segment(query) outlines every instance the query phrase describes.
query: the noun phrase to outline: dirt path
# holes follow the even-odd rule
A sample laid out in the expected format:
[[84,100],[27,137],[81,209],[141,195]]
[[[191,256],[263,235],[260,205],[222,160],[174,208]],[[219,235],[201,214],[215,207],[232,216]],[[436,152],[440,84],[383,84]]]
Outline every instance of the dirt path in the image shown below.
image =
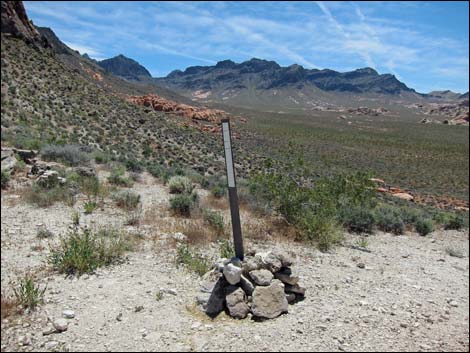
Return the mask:
[[[380,233],[369,238],[369,253],[349,248],[358,238],[349,234],[345,246],[336,249],[330,254],[323,254],[308,246],[287,241],[275,244],[297,254],[296,268],[307,291],[306,300],[289,307],[289,313],[274,320],[259,322],[249,320],[235,321],[222,314],[214,322],[195,311],[194,300],[200,283],[197,276],[174,266],[175,250],[156,235],[160,234],[157,223],[153,229],[139,229],[144,237],[141,250],[129,254],[126,263],[99,270],[95,274],[77,279],[67,279],[60,275],[44,272],[42,282],[47,284],[46,303],[32,314],[2,320],[1,351],[47,351],[54,350],[87,351],[323,351],[335,350],[354,351],[436,351],[469,351],[469,247],[467,233],[453,231],[435,232],[424,238],[411,233],[401,237]],[[1,262],[2,288],[6,288],[10,279],[29,268],[43,266],[49,249],[34,251],[30,248],[39,242],[48,242],[36,239],[36,225],[44,222],[56,235],[66,233],[74,209],[80,210],[81,200],[73,208],[59,205],[42,209],[11,201],[14,195],[2,192],[2,253]],[[146,178],[135,186],[132,190],[141,194],[144,210],[163,205],[169,199],[165,187]],[[123,226],[125,215],[110,203],[86,218],[86,222],[118,225]],[[59,318],[66,309],[74,310],[75,315],[66,332],[43,336],[49,325],[48,318]],[[462,250],[464,258],[451,257],[445,252],[448,247]],[[259,251],[275,245],[267,241],[254,243]],[[208,252],[216,255],[218,247],[210,246]],[[165,292],[161,299],[156,296],[162,288]],[[22,345],[25,336],[30,344]],[[363,263],[366,268],[359,268],[357,263]]]

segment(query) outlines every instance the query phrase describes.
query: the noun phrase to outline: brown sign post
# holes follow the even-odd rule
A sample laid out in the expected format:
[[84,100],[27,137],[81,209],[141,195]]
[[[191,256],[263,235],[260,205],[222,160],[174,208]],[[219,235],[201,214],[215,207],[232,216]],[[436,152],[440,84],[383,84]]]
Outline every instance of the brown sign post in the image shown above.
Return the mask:
[[227,176],[227,180],[232,223],[235,254],[238,259],[243,260],[244,256],[243,239],[242,237],[238,198],[235,179],[235,174],[231,142],[230,122],[228,118],[221,121],[222,125],[222,131],[224,147]]

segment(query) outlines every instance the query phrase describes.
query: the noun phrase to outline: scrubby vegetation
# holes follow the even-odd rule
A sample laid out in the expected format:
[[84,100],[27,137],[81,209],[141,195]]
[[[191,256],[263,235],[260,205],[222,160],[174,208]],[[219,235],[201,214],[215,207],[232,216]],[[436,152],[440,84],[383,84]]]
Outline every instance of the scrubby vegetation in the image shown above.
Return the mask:
[[185,194],[178,194],[170,198],[170,209],[179,215],[188,217],[191,215],[191,211],[197,204],[198,200],[198,196],[196,192],[192,192],[191,194],[183,193]]
[[41,157],[45,160],[61,162],[67,165],[74,166],[83,165],[88,163],[91,159],[90,155],[91,149],[85,146],[71,145],[47,145],[42,148],[41,153]]
[[108,178],[108,182],[111,184],[119,186],[127,187],[131,187],[133,184],[132,180],[124,176],[125,171],[123,168],[119,167],[115,167]]
[[233,246],[231,242],[227,240],[222,240],[219,242],[220,246],[220,257],[230,259],[235,256],[235,251]]
[[140,195],[132,191],[126,190],[125,191],[121,191],[113,195],[113,199],[115,200],[117,206],[122,208],[126,210],[132,210],[136,209],[140,202]]
[[174,176],[170,178],[168,182],[169,188],[171,194],[191,194],[193,187],[192,183],[190,179],[184,176]]
[[57,202],[63,202],[68,205],[72,206],[75,202],[75,191],[71,189],[65,185],[57,185],[51,188],[46,187],[36,184],[34,184],[30,189],[25,192],[24,196],[26,201],[35,205],[39,207],[47,207],[52,205]]
[[60,246],[51,250],[51,254],[49,261],[53,268],[59,272],[71,275],[80,275],[93,272],[97,268],[115,263],[122,259],[124,252],[132,249],[132,242],[127,234],[114,229],[102,229],[95,232],[86,229],[81,232],[76,231],[61,239]]
[[1,188],[4,189],[7,187],[10,180],[10,176],[9,172],[5,170],[1,170]]
[[201,276],[208,272],[210,268],[210,262],[205,257],[200,254],[195,252],[187,245],[181,244],[183,245],[178,246],[177,250],[176,261],[177,265],[185,265],[187,269]]
[[204,209],[203,212],[203,217],[206,223],[211,227],[212,227],[217,234],[219,236],[224,234],[224,219],[222,214],[216,211],[208,209]]
[[39,304],[43,303],[44,299],[44,294],[46,290],[47,286],[42,287],[36,283],[34,276],[30,274],[26,274],[24,277],[20,278],[19,283],[13,289],[16,300],[16,302],[20,305],[25,309],[34,310]]
[[417,219],[415,226],[416,230],[421,236],[425,236],[430,233],[434,230],[434,225],[431,219],[420,219],[418,221]]

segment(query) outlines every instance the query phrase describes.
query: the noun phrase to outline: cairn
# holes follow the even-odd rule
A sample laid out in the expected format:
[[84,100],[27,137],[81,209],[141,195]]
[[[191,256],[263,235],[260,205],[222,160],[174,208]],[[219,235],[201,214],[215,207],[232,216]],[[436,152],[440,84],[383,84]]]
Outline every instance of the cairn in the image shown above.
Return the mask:
[[288,313],[288,305],[304,299],[306,290],[299,285],[299,277],[292,272],[291,267],[293,261],[291,256],[281,250],[276,250],[266,253],[249,253],[242,262],[236,258],[219,260],[211,271],[204,275],[197,301],[200,309],[211,317],[215,317],[224,310],[232,317],[238,319],[243,319],[249,316],[261,319],[273,319],[284,313]]

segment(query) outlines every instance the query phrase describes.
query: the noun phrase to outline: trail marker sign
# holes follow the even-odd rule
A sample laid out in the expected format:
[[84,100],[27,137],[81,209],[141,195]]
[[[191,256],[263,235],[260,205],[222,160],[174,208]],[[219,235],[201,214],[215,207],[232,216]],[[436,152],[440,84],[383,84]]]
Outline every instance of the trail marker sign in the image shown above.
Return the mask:
[[227,175],[227,179],[232,225],[235,253],[235,254],[238,259],[243,260],[244,256],[243,242],[241,228],[238,197],[236,186],[235,177],[232,148],[231,145],[231,140],[230,123],[229,119],[224,119],[221,121],[222,125],[222,131]]

